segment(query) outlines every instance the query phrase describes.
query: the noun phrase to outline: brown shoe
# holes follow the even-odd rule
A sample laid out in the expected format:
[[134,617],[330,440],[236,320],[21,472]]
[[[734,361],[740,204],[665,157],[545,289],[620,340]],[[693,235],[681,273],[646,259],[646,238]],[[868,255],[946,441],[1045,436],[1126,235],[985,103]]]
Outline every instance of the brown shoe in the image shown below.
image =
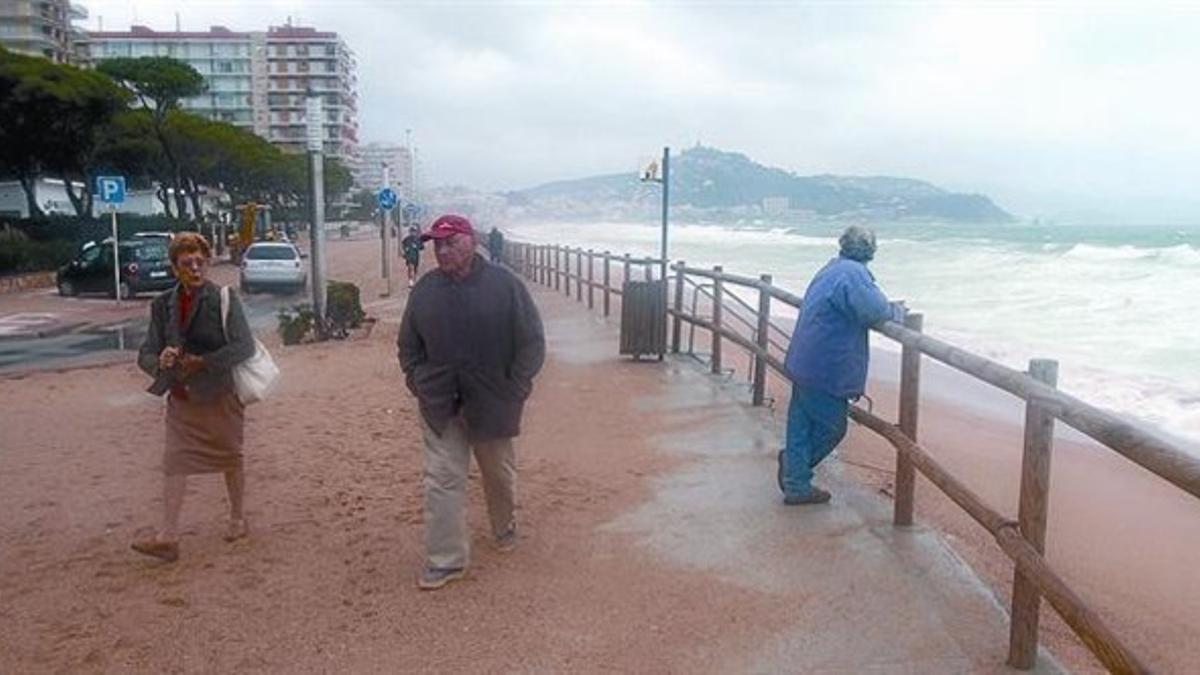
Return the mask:
[[248,522],[244,519],[230,520],[227,530],[223,537],[224,541],[232,543],[248,536]]
[[166,542],[158,540],[157,538],[152,537],[135,541],[131,544],[131,548],[135,551],[167,562],[175,562],[179,556],[179,546],[177,542]]

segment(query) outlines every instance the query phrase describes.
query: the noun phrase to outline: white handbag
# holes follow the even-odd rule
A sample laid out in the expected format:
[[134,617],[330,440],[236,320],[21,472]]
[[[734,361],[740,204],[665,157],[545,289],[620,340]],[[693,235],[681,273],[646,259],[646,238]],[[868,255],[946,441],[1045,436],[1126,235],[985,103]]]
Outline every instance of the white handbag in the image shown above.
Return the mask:
[[[237,395],[244,406],[265,399],[270,393],[278,382],[280,371],[267,349],[258,339],[254,338],[255,352],[251,357],[233,367],[232,374]],[[221,311],[223,332],[227,335],[227,324],[230,301],[230,290],[227,285],[221,288]]]

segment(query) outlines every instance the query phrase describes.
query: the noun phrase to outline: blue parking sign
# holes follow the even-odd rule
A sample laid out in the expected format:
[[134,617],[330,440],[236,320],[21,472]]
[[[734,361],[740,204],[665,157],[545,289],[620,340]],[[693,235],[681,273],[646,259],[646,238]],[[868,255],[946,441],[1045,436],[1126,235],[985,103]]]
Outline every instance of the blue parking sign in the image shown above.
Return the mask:
[[96,194],[103,203],[120,204],[125,201],[125,180],[123,176],[100,176],[96,178]]

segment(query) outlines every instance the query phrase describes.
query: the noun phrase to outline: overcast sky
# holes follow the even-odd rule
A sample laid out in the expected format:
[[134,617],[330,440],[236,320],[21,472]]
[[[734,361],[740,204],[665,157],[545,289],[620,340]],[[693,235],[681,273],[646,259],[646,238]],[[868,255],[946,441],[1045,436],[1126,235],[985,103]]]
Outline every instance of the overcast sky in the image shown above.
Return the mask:
[[361,140],[403,141],[405,128],[412,128],[427,182],[509,190],[555,179],[632,170],[664,145],[682,149],[697,141],[803,174],[898,175],[924,179],[950,189],[986,193],[1006,208],[1027,215],[1086,209],[1147,221],[1187,217],[1200,221],[1200,196],[1194,184],[1200,165],[1200,3],[666,2],[410,2],[379,0],[81,0],[90,11],[87,28],[124,29],[135,21],[160,30],[173,30],[177,11],[184,30],[204,30],[213,23],[245,31],[292,21],[339,32],[358,56]]

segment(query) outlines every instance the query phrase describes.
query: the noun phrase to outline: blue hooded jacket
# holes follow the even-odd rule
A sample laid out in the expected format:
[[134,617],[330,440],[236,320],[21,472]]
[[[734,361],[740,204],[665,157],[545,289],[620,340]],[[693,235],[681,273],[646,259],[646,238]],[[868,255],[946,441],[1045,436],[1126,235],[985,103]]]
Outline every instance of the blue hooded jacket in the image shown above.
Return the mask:
[[826,264],[815,276],[806,290],[800,317],[796,325],[785,361],[786,370],[794,383],[839,398],[854,399],[864,394],[869,356],[867,327],[884,320],[895,319],[896,310],[877,286],[865,264],[846,257],[838,257]]

